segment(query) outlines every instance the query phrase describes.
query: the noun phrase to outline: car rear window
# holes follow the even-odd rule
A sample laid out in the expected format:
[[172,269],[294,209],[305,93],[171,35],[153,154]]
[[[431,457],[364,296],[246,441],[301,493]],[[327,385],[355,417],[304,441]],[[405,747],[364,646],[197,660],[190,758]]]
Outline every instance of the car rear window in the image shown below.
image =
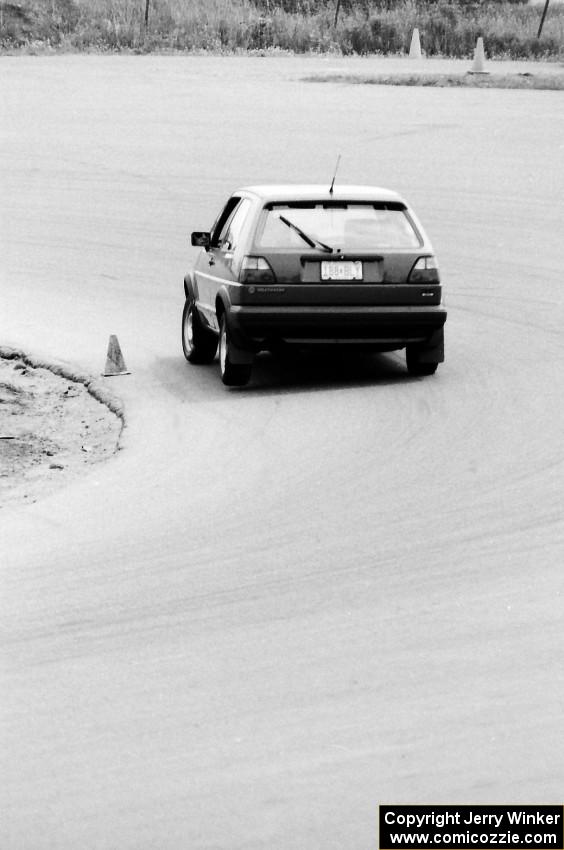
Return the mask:
[[258,229],[256,244],[262,248],[307,250],[310,246],[304,236],[317,243],[323,243],[336,251],[371,251],[386,248],[416,248],[422,244],[418,234],[408,216],[404,206],[398,202],[362,203],[325,203],[270,204],[265,209]]

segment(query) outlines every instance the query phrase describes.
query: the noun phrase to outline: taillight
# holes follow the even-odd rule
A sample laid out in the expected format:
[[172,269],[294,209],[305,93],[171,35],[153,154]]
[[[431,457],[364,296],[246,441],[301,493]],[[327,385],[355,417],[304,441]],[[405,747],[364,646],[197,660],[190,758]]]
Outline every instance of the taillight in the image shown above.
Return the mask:
[[413,266],[408,279],[408,283],[440,283],[440,277],[437,262],[435,256],[426,256],[418,259]]
[[276,278],[271,267],[265,258],[257,256],[245,256],[242,262],[240,276],[240,282],[245,284],[270,283],[276,283]]

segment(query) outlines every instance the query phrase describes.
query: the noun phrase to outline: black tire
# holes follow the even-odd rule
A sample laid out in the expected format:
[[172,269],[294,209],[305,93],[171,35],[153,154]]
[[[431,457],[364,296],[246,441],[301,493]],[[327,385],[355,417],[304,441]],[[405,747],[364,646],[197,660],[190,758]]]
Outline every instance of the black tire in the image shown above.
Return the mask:
[[194,303],[190,300],[186,300],[183,311],[182,320],[182,345],[185,358],[192,364],[202,364],[212,362],[216,354],[218,343],[217,336],[211,331],[204,328]]
[[220,324],[219,351],[219,356],[221,376],[223,384],[227,386],[242,386],[248,383],[252,369],[252,363],[246,364],[237,364],[232,362],[230,356],[230,351],[232,347],[229,330],[225,314],[222,314]]
[[435,373],[438,367],[438,362],[427,362],[421,359],[422,350],[420,346],[410,346],[408,345],[406,349],[406,363],[409,374],[417,377],[429,376]]

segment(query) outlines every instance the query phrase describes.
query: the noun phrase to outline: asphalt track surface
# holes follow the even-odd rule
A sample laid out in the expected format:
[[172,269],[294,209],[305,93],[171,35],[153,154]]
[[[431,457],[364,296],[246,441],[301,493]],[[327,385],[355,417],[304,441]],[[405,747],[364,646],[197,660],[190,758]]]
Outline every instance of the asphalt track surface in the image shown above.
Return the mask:
[[[561,93],[345,86],[301,83],[304,74],[347,65],[347,60],[144,57],[22,57],[1,59],[2,149],[1,342],[101,373],[109,334],[117,334],[131,375],[107,380],[125,405],[127,425],[120,454],[76,484],[34,504],[2,509],[2,620],[4,632],[0,846],[5,850],[120,850],[376,848],[377,803],[561,803],[564,777],[563,474],[564,111]],[[193,368],[182,357],[179,334],[183,275],[193,256],[188,232],[205,228],[236,185],[269,181],[329,181],[338,153],[342,154],[340,181],[392,186],[410,199],[433,239],[448,297],[446,361],[432,379],[409,379],[401,355],[293,363],[261,357],[248,389],[229,391],[220,384],[217,365]]]

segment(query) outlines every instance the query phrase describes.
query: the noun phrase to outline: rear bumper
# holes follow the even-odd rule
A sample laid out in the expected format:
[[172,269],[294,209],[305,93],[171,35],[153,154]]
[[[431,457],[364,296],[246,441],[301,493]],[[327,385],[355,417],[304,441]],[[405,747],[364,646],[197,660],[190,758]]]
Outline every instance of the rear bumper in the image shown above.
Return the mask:
[[278,306],[272,307],[262,306],[231,305],[229,312],[230,329],[238,345],[258,349],[279,342],[308,345],[328,343],[341,343],[366,346],[387,350],[401,348],[410,343],[424,343],[445,325],[447,311],[439,306],[316,306]]

